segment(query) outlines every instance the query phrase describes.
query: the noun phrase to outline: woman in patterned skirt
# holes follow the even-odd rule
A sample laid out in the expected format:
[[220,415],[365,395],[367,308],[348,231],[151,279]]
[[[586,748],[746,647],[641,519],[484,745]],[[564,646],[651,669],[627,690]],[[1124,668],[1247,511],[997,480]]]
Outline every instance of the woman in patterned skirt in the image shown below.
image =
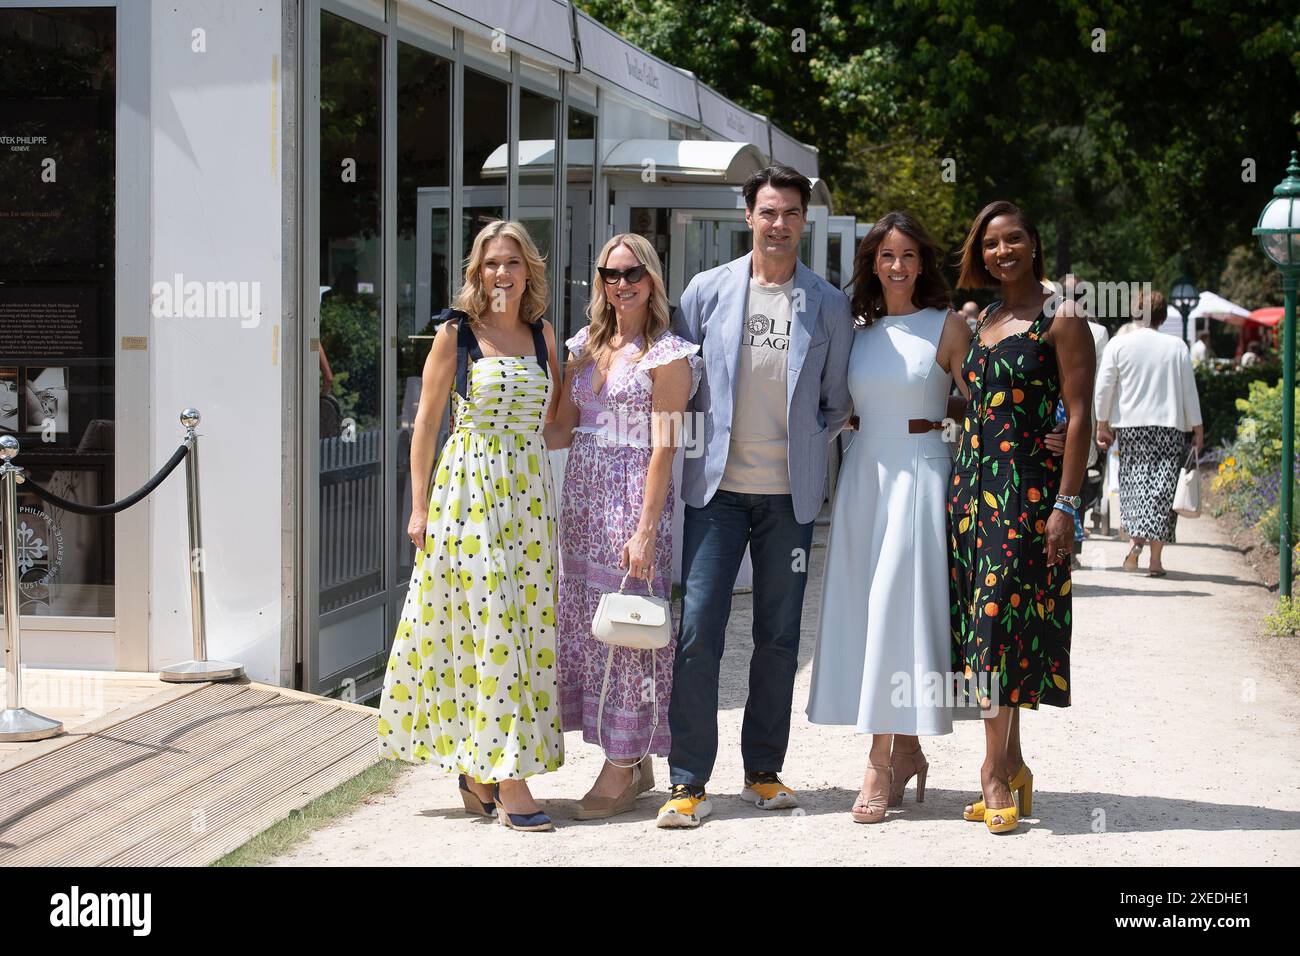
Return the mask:
[[1162,560],[1163,544],[1174,542],[1178,515],[1171,509],[1181,470],[1191,448],[1198,456],[1203,446],[1203,427],[1194,374],[1188,349],[1179,338],[1156,331],[1168,313],[1162,293],[1155,292],[1148,301],[1140,295],[1133,302],[1133,332],[1107,345],[1098,370],[1095,409],[1098,422],[1098,441],[1103,447],[1118,444],[1121,520],[1133,544],[1122,568],[1136,572],[1143,545],[1151,543],[1148,576],[1163,577],[1166,573]]
[[[535,803],[525,779],[563,764],[563,742],[556,689],[555,604],[557,570],[555,496],[542,434],[558,381],[554,332],[542,317],[548,301],[544,262],[522,225],[495,220],[476,236],[452,320],[442,323],[426,361],[411,450],[412,513],[407,533],[417,549],[410,585],[385,676],[378,726],[382,754],[393,759],[436,763],[444,772],[457,772],[465,808],[521,830],[551,830],[551,822]],[[433,470],[433,445],[450,393],[455,424]]]
[[624,574],[647,582],[657,596],[669,597],[672,581],[673,462],[679,437],[680,419],[700,377],[699,347],[668,331],[669,307],[658,258],[651,244],[639,234],[613,236],[600,252],[589,312],[591,323],[567,341],[572,358],[553,427],[548,425],[547,440],[552,447],[569,446],[560,512],[561,546],[558,641],[561,713],[564,730],[582,729],[584,740],[601,746],[607,756],[599,776],[577,807],[577,819],[602,819],[634,809],[637,796],[654,787],[651,754],[669,754],[667,715],[676,641],[657,651],[608,647],[591,636],[592,621],[601,595],[619,589]]
[[[954,670],[985,711],[986,754],[981,772],[983,799],[965,808],[966,820],[983,820],[993,833],[1016,829],[1019,814],[1031,812],[1032,778],[1020,752],[1019,709],[1069,705],[1070,571],[1074,524],[1091,438],[1090,409],[1095,359],[1092,336],[1070,300],[1062,303],[1044,285],[1039,233],[1017,206],[1003,200],[986,206],[977,216],[962,247],[960,288],[997,288],[1001,298],[983,311],[962,372],[970,390],[970,403],[955,461],[948,510],[952,549],[950,570]],[[1044,441],[1054,428],[1057,399],[1063,399],[1068,415],[1064,459],[1055,459]],[[1021,795],[1018,808],[1011,791]]]

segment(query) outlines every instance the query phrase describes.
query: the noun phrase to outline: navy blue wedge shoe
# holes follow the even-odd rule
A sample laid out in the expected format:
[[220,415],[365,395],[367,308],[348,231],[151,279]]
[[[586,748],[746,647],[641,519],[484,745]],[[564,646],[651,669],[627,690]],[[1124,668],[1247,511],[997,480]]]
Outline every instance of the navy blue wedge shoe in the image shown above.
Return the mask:
[[458,779],[458,784],[466,812],[475,815],[494,817],[496,813],[496,805],[491,802],[482,802],[470,788],[465,774],[459,774]]
[[497,815],[498,822],[509,828],[521,831],[550,831],[554,829],[553,824],[548,815],[540,811],[527,814],[520,814],[510,813],[500,801],[499,785],[495,785],[493,790],[498,810]]

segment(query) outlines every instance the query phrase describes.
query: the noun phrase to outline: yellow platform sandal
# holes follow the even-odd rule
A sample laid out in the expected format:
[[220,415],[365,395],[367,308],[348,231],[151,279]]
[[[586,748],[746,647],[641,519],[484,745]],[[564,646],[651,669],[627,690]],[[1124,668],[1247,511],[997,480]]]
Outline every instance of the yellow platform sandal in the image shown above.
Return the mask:
[[[1009,781],[1009,786],[1016,798],[1020,815],[1029,816],[1032,812],[1032,789],[1033,779],[1032,774],[1027,765],[1022,763],[1021,767]],[[968,821],[975,822],[986,821],[985,804],[982,798],[971,803],[969,811],[963,809],[963,818]]]

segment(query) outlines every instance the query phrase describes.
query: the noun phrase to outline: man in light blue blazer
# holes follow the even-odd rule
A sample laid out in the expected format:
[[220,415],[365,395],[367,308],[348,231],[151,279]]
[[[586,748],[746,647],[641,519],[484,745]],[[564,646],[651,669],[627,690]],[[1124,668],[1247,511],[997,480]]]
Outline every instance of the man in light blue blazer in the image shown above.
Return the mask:
[[741,742],[745,773],[743,796],[764,810],[797,807],[796,793],[779,780],[788,742],[803,600],[814,522],[825,498],[829,447],[853,411],[846,379],[853,326],[848,297],[800,263],[797,256],[811,190],[809,179],[789,167],[771,166],[753,175],[743,188],[754,250],[746,256],[696,276],[683,293],[673,330],[701,347],[705,374],[687,412],[695,434],[684,463],[681,496],[685,505],[682,566],[684,600],[669,716],[672,744],[669,760],[672,790],[656,821],[660,827],[696,827],[711,810],[705,787],[716,759],[719,672],[735,580],[747,545],[753,562],[753,651]]

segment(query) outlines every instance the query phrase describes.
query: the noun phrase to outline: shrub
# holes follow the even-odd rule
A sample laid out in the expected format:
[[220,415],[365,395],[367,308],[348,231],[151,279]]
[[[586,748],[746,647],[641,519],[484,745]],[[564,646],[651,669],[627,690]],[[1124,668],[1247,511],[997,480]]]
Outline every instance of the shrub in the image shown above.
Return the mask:
[[1248,398],[1251,384],[1257,382],[1269,383],[1279,381],[1281,367],[1274,363],[1261,364],[1255,366],[1218,371],[1205,364],[1195,370],[1196,382],[1205,430],[1205,444],[1208,449],[1233,440],[1240,415],[1237,405],[1238,400]]

